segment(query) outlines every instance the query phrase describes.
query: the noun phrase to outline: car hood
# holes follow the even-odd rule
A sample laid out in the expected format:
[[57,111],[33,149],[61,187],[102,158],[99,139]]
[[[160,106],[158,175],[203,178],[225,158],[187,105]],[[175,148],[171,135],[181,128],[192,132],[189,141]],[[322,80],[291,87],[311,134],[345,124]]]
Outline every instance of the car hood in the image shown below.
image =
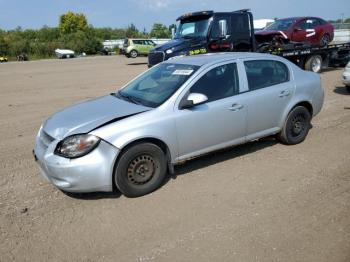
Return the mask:
[[154,48],[153,51],[161,51],[165,52],[166,50],[171,49],[174,51],[172,52],[178,52],[183,50],[187,50],[186,51],[190,48],[191,48],[203,45],[202,44],[203,40],[202,38],[191,38],[187,39],[183,38],[178,38],[170,41]]
[[66,108],[56,113],[47,119],[43,126],[43,130],[52,137],[60,140],[68,136],[81,133],[87,133],[99,127],[111,122],[117,121],[123,118],[153,109],[148,107],[147,107],[122,100],[112,95],[109,95],[80,103]]
[[257,32],[256,31],[255,36],[258,38],[262,38],[271,37],[276,35],[280,35],[287,39],[290,38],[289,32],[287,31],[270,30],[262,30]]
[[256,32],[255,35],[271,35],[280,34],[282,32],[286,34],[287,33],[286,31],[270,30],[263,30]]

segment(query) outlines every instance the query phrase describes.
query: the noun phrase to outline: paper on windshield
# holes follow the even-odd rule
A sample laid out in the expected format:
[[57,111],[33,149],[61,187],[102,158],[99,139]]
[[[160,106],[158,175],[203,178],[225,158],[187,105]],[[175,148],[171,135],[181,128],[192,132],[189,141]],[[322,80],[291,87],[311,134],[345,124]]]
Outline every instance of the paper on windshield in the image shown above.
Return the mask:
[[193,71],[194,70],[187,70],[181,69],[183,70],[177,69],[179,70],[176,70],[171,74],[176,75],[191,75]]

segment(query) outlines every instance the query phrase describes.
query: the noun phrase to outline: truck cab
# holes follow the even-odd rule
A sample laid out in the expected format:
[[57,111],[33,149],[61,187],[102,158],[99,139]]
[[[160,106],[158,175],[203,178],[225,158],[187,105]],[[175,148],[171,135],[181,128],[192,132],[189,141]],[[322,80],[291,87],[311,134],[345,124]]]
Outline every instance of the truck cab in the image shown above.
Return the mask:
[[253,23],[253,15],[247,10],[240,10],[232,12],[222,12],[204,11],[186,14],[181,16],[177,19],[178,23],[176,33],[172,40],[151,50],[148,57],[148,66],[150,67],[170,58],[179,56],[192,55],[215,52],[240,52],[255,51],[255,43]]

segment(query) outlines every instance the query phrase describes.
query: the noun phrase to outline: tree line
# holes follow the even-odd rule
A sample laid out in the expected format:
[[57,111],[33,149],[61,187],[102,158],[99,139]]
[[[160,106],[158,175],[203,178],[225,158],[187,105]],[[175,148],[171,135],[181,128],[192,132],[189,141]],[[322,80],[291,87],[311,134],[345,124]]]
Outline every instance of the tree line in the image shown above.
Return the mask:
[[130,24],[127,28],[95,28],[89,24],[85,15],[69,12],[60,16],[58,27],[51,27],[45,26],[40,29],[23,29],[19,27],[14,30],[5,31],[0,29],[0,55],[7,56],[12,59],[19,55],[24,54],[28,55],[32,59],[54,57],[54,50],[58,48],[63,49],[73,49],[76,53],[97,54],[103,50],[102,41],[109,39],[138,38],[147,38],[151,37],[160,38],[171,38],[171,29],[160,23],[155,23],[149,33],[144,28],[142,31],[138,30],[134,24]]

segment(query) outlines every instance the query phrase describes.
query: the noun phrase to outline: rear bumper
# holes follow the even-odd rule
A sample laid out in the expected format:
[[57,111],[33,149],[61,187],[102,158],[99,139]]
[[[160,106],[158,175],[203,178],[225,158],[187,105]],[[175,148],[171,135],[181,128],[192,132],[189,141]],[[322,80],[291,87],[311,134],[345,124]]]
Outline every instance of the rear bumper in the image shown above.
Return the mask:
[[315,91],[312,98],[313,116],[316,116],[321,110],[323,106],[324,102],[324,90],[322,86],[320,84],[320,88]]
[[55,140],[48,145],[45,145],[38,134],[33,152],[41,174],[45,179],[61,190],[69,192],[83,192],[112,191],[113,183],[112,179],[115,160],[119,152],[117,148],[102,140],[96,149],[82,157],[74,159],[69,159],[58,156],[54,154],[54,149],[59,141]]

